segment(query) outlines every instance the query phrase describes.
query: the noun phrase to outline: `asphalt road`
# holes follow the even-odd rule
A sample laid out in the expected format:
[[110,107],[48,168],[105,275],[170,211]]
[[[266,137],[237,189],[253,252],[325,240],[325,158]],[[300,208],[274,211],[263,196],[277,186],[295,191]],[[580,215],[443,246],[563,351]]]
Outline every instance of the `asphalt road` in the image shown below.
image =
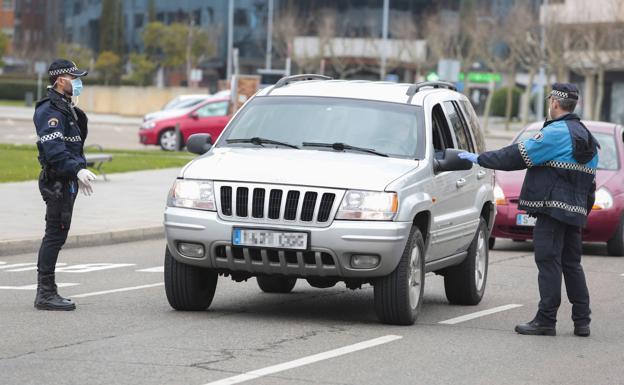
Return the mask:
[[[446,302],[442,278],[430,274],[426,279],[423,311],[413,327],[395,327],[378,323],[374,313],[372,287],[351,291],[341,285],[328,289],[313,289],[300,279],[292,294],[262,294],[253,279],[243,284],[221,278],[212,307],[204,312],[176,312],[168,306],[162,284],[163,240],[62,251],[58,275],[62,293],[75,299],[79,308],[74,312],[46,312],[33,309],[36,254],[27,254],[0,258],[0,384],[210,384],[223,379],[248,379],[253,384],[624,384],[624,258],[608,257],[602,244],[585,247],[584,264],[591,292],[593,313],[592,336],[586,339],[573,336],[569,303],[562,304],[556,337],[520,336],[512,331],[515,324],[533,317],[537,298],[536,275],[530,243],[500,242],[490,255],[489,277],[484,301],[475,307],[451,306]],[[474,313],[492,309],[493,313],[480,316]]]

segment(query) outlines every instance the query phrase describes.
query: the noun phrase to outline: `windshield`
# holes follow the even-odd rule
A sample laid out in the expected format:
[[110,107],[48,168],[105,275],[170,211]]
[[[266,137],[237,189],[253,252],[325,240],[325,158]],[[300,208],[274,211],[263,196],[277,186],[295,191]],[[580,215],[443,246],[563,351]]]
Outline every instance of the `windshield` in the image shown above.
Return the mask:
[[[597,169],[605,170],[615,170],[619,169],[619,164],[616,144],[613,135],[602,133],[591,133],[598,141],[600,145],[598,152],[599,160]],[[534,136],[539,130],[525,130],[516,141],[522,141]]]
[[[217,147],[232,146],[255,146],[248,143],[227,143],[227,139],[238,139],[261,138],[303,147],[304,142],[323,143],[338,143],[372,150],[395,157],[418,158],[421,152],[420,127],[425,125],[421,123],[422,107],[375,101],[322,97],[288,97],[272,96],[254,98],[237,116],[217,143]],[[308,150],[335,151],[330,147],[304,147]]]

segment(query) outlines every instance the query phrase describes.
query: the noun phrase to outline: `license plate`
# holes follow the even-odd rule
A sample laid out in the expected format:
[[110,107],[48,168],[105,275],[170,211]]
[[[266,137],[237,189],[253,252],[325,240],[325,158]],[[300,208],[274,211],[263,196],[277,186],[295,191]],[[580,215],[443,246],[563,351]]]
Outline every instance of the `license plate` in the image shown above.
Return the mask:
[[536,218],[530,216],[526,214],[518,214],[516,220],[516,224],[519,226],[535,226],[536,222]]
[[238,246],[246,246],[270,248],[277,248],[301,250],[306,250],[308,247],[309,234],[302,232],[293,232],[258,229],[248,229],[234,228],[232,238],[233,245]]

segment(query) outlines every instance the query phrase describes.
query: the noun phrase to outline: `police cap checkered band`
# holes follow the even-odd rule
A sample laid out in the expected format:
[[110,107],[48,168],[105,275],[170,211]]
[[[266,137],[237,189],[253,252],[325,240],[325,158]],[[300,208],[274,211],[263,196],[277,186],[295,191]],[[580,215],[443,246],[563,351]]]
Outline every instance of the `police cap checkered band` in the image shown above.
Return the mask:
[[579,100],[579,93],[578,89],[574,84],[566,83],[556,83],[552,85],[552,90],[549,96],[554,96],[558,98],[566,99]]
[[65,74],[71,74],[72,76],[81,77],[87,75],[88,71],[84,70],[78,68],[74,62],[68,60],[62,59],[57,59],[51,64],[49,68],[48,73],[50,77],[54,77],[59,76]]

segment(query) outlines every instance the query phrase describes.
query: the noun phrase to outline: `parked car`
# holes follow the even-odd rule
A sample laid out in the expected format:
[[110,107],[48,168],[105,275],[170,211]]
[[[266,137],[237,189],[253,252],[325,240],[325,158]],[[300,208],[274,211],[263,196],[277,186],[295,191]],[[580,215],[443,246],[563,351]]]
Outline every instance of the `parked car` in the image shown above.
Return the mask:
[[[624,135],[622,126],[611,123],[591,121],[584,121],[585,124],[600,143],[599,161],[596,179],[597,186],[596,201],[588,218],[587,224],[583,231],[583,240],[587,242],[606,242],[609,255],[624,256],[624,171],[622,167],[624,163]],[[496,171],[496,184],[494,190],[498,212],[489,246],[494,247],[495,238],[508,238],[520,241],[532,239],[533,228],[535,224],[535,218],[529,216],[523,211],[517,209],[518,199],[525,174],[525,170],[506,172]],[[512,142],[523,140],[535,135],[542,125],[541,123],[534,123],[522,130]]]
[[173,116],[168,116],[148,121],[143,123],[139,133],[140,143],[147,145],[159,145],[163,150],[172,151],[178,149],[178,135],[175,130],[178,126],[183,146],[190,135],[198,133],[207,133],[214,137],[218,137],[230,119],[229,112],[230,101],[228,97],[217,97],[207,99],[197,105],[186,109],[176,110]]
[[169,117],[175,116],[180,114],[180,110],[186,110],[194,106],[211,97],[211,95],[207,94],[193,94],[191,95],[181,95],[175,98],[165,105],[161,110],[149,113],[144,116],[143,121],[147,121],[160,118]]
[[456,156],[460,151],[484,151],[484,143],[476,115],[468,99],[447,83],[398,84],[383,82],[330,80],[322,75],[302,75],[284,78],[248,100],[213,146],[211,135],[192,135],[187,143],[187,150],[202,155],[185,166],[171,189],[165,213],[167,245],[165,252],[165,285],[168,303],[176,310],[204,310],[212,303],[219,274],[240,282],[255,276],[260,289],[269,293],[289,293],[300,277],[316,288],[327,288],[343,281],[350,290],[372,283],[376,313],[381,321],[392,324],[412,325],[421,309],[426,271],[443,275],[446,294],[449,302],[474,306],[482,300],[486,286],[488,262],[487,241],[494,216],[493,173]]

